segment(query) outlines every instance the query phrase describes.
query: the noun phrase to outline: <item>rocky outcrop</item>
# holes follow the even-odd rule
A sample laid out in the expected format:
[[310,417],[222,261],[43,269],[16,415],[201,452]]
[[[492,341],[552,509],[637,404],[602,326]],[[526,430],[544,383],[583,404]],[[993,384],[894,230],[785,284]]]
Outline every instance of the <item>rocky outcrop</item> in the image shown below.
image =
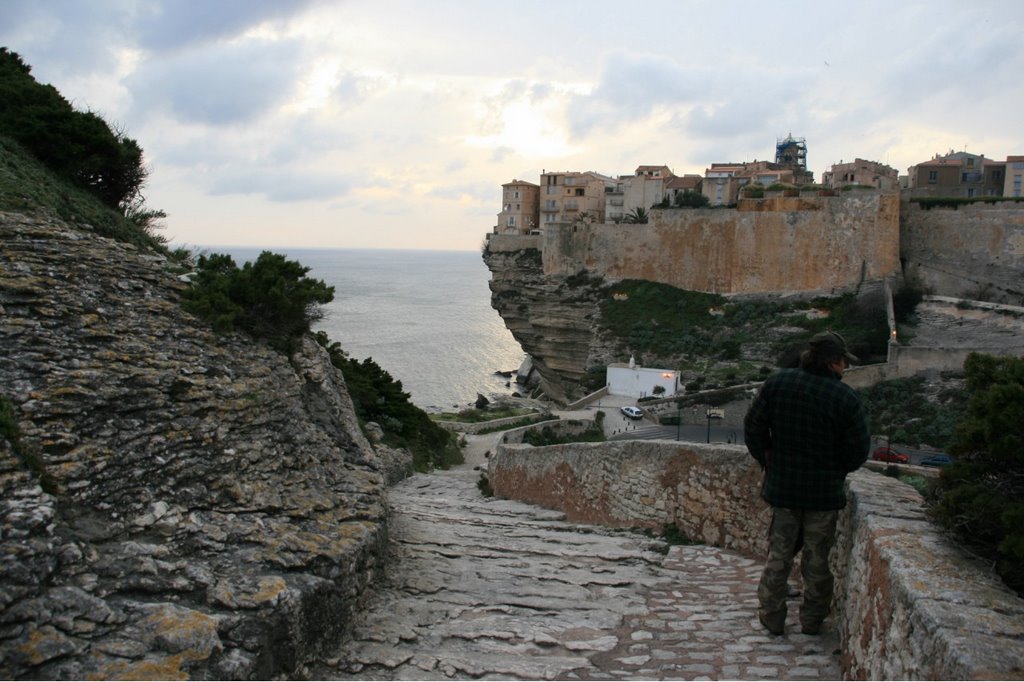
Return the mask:
[[384,482],[378,457],[359,429],[343,379],[320,347],[308,339],[290,359],[242,336],[214,336],[178,307],[178,283],[162,259],[59,221],[0,213],[0,393],[11,402],[19,434],[0,441],[0,673],[5,678],[265,678],[294,672],[344,635],[363,590],[378,572],[386,539]]
[[612,349],[601,342],[598,330],[600,290],[565,276],[545,276],[540,264],[538,250],[528,249],[505,251],[486,248],[483,258],[492,275],[490,283],[492,305],[500,314],[510,332],[533,361],[533,369],[539,376],[541,389],[548,398],[562,404],[583,396],[586,392],[584,385],[588,367],[600,367],[602,371],[601,381],[603,385],[603,366],[617,359],[611,356]]

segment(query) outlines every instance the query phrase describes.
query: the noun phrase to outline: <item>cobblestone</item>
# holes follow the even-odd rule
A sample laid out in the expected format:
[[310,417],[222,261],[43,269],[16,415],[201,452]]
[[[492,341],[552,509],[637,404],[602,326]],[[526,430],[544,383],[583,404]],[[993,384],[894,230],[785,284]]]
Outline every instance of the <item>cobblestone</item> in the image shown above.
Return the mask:
[[392,488],[392,568],[358,620],[353,639],[305,672],[318,679],[554,679],[623,680],[636,679],[839,679],[838,639],[829,618],[820,636],[800,635],[794,602],[784,637],[772,637],[756,620],[759,561],[708,546],[670,546],[643,534],[568,523],[560,513],[517,502],[483,497],[477,488],[478,472],[468,468],[413,477]]

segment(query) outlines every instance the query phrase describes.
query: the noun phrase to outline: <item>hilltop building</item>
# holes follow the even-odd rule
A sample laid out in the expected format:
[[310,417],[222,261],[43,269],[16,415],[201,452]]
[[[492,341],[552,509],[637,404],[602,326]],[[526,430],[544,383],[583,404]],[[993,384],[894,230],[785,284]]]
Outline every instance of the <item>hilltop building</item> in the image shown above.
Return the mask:
[[822,185],[836,190],[849,185],[871,186],[881,190],[899,190],[899,179],[897,170],[879,162],[857,158],[852,162],[833,164],[830,171],[823,172]]
[[641,165],[630,175],[622,175],[618,179],[614,188],[606,192],[605,222],[618,223],[623,222],[629,214],[638,208],[648,209],[667,201],[671,203],[678,193],[686,189],[699,190],[701,178],[695,175],[676,176],[668,166]]
[[513,181],[502,185],[502,210],[498,215],[498,222],[494,232],[509,234],[528,234],[537,230],[540,188],[536,184],[526,181],[513,179]]
[[807,156],[806,138],[794,138],[791,133],[787,137],[777,139],[776,148],[775,164],[778,169],[793,171],[793,184],[802,185],[813,183],[813,173],[808,171],[806,162]]
[[577,220],[600,223],[605,222],[606,194],[616,188],[616,179],[593,172],[545,172],[541,174],[540,193],[540,225],[557,222],[573,222]]
[[1006,178],[1004,183],[1003,196],[1007,196],[1018,197],[1022,196],[1022,176],[1024,176],[1024,156],[1008,156],[1006,162]]
[[668,198],[674,204],[677,196],[682,193],[687,192],[692,192],[701,193],[703,181],[702,176],[694,174],[687,174],[683,176],[677,176],[669,180],[666,184],[666,188],[669,194]]
[[[614,178],[590,171],[541,172],[540,185],[517,179],[502,185],[502,206],[494,234],[539,234],[546,224],[579,222],[620,223],[637,208],[649,209],[663,203],[673,205],[678,195],[687,191],[701,192],[712,206],[730,206],[736,204],[746,186],[757,185],[767,187],[778,184],[801,186],[814,183],[813,173],[806,170],[807,145],[804,138],[795,138],[791,135],[777,139],[775,161],[761,161],[714,163],[701,175],[676,176],[667,165],[639,165],[633,173]],[[913,196],[959,197],[1024,196],[1024,156],[1007,156],[1005,161],[995,161],[982,155],[951,151],[909,168],[909,175],[900,179],[896,170],[882,163],[857,158],[852,162],[835,164],[823,174],[822,184],[833,189],[854,185],[871,186],[883,191],[896,191],[904,181],[906,193]]]
[[712,206],[719,206],[735,204],[743,187],[753,184],[768,186],[775,184],[797,184],[793,170],[767,161],[712,163],[711,167],[706,169],[702,185],[702,192],[708,199]]
[[1003,162],[987,159],[982,155],[971,154],[965,151],[955,152],[951,151],[945,155],[935,155],[931,160],[920,163],[908,169],[909,182],[908,188],[913,196],[957,197],[967,198],[987,196],[1005,196],[1008,183],[1007,166],[1013,163],[1009,161],[1010,157]]

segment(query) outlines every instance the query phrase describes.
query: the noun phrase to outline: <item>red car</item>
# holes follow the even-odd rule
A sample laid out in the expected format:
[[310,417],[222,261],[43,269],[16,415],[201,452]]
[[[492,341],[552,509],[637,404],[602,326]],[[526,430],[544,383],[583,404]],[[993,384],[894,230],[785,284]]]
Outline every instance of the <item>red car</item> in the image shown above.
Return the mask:
[[882,446],[875,449],[872,454],[872,459],[878,461],[909,464],[909,455],[900,452],[888,446]]

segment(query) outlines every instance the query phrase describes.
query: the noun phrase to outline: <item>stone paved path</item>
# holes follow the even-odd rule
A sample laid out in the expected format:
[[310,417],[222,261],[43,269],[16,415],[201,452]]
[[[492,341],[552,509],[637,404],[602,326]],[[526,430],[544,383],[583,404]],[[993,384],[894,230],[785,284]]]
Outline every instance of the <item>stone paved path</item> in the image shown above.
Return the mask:
[[418,680],[451,679],[839,679],[838,641],[829,619],[821,637],[800,635],[793,607],[785,637],[770,637],[757,622],[755,590],[760,564],[730,552],[702,546],[669,547],[642,534],[566,523],[562,514],[534,506],[482,496],[476,485],[480,473],[468,468],[413,477],[393,488],[392,566],[356,625],[354,639],[305,672],[315,679]]

